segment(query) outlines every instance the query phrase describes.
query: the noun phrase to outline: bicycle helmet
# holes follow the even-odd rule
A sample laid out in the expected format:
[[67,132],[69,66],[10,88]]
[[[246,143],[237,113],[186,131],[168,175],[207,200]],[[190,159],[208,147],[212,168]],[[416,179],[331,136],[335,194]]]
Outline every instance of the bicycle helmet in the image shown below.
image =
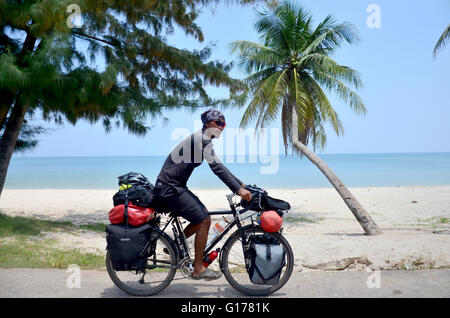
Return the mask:
[[118,177],[119,182],[117,183],[120,185],[136,185],[151,186],[152,188],[152,185],[146,177],[140,173],[135,172],[131,172],[124,175]]
[[260,220],[260,224],[264,231],[271,233],[276,232],[280,230],[282,225],[282,218],[276,211],[270,210],[271,211],[266,211],[261,214]]

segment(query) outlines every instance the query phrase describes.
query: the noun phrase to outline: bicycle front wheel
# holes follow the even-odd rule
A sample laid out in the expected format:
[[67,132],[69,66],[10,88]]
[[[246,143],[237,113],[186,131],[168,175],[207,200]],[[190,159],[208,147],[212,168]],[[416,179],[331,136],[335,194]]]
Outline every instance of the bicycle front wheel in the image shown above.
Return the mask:
[[284,286],[292,274],[294,262],[294,258],[292,250],[287,240],[279,233],[267,233],[260,226],[248,225],[243,228],[243,234],[248,242],[252,236],[264,234],[268,234],[276,238],[286,251],[285,258],[285,265],[282,270],[280,278],[276,285],[261,285],[252,283],[247,272],[244,254],[243,250],[249,248],[249,246],[243,246],[241,234],[239,230],[232,234],[223,247],[220,261],[221,269],[225,277],[231,286],[243,294],[251,296],[263,296],[270,295]]
[[106,266],[108,273],[114,284],[122,290],[131,295],[138,296],[150,296],[159,293],[169,285],[175,276],[177,268],[177,255],[172,240],[165,233],[155,230],[154,235],[159,236],[155,244],[154,252],[149,255],[145,270],[121,271],[116,271],[112,264],[109,250],[106,255]]

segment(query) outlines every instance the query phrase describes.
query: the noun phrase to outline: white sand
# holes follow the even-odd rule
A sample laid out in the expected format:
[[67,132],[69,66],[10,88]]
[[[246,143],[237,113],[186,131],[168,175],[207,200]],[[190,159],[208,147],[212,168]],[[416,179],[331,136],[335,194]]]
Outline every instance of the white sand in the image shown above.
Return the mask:
[[[351,188],[351,191],[384,232],[376,236],[366,236],[351,212],[334,189],[300,189],[286,190],[268,189],[269,195],[290,202],[292,210],[286,215],[283,234],[287,237],[293,248],[297,269],[312,270],[338,269],[355,270],[401,268],[425,268],[446,266],[450,265],[450,186],[412,186],[402,187]],[[97,222],[108,222],[108,213],[112,206],[112,197],[116,190],[4,190],[0,199],[0,210],[9,215],[31,216],[56,220],[68,220],[79,224]],[[104,252],[105,244],[104,234],[81,232],[75,236],[62,233],[50,234],[60,240],[62,245],[93,249]],[[225,196],[230,191],[224,190],[193,190],[211,211],[227,209],[227,202]]]

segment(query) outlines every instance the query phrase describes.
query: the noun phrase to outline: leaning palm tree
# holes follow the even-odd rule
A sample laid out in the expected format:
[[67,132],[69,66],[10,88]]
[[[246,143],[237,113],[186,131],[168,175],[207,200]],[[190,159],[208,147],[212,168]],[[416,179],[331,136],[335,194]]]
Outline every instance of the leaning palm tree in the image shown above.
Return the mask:
[[449,41],[450,37],[450,24],[449,24],[440,37],[437,42],[433,51],[433,57],[436,57],[438,51],[444,47],[448,39]]
[[347,23],[338,24],[332,16],[326,17],[317,27],[313,29],[311,14],[287,1],[272,10],[260,13],[256,25],[262,44],[246,41],[237,41],[232,43],[233,52],[239,52],[238,62],[251,74],[246,79],[251,100],[245,111],[240,126],[245,127],[255,120],[257,130],[277,119],[281,112],[281,120],[282,132],[286,154],[290,144],[294,152],[305,156],[317,166],[336,189],[363,228],[367,235],[374,235],[382,232],[361,205],[325,162],[306,146],[311,143],[314,148],[325,148],[326,141],[325,124],[330,124],[338,136],[343,132],[343,127],[323,88],[333,91],[357,113],[365,113],[366,110],[361,99],[346,83],[358,87],[362,84],[359,74],[349,67],[340,65],[329,56],[344,42],[352,43],[358,40],[357,33],[351,24]]

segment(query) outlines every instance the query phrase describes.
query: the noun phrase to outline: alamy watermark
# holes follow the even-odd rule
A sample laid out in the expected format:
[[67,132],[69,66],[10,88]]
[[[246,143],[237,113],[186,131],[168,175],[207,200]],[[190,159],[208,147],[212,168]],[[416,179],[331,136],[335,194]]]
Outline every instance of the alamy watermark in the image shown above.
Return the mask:
[[67,8],[67,13],[71,13],[68,17],[66,21],[67,26],[72,29],[73,28],[80,28],[83,24],[81,13],[81,9],[79,5],[77,4],[70,4]]
[[67,277],[66,282],[66,286],[70,289],[77,288],[81,288],[81,271],[79,266],[75,264],[70,264],[67,269],[66,272],[71,274]]
[[366,284],[367,288],[371,289],[376,288],[378,289],[381,288],[381,271],[378,269],[370,267],[369,266],[366,270],[366,271],[372,273],[367,277]]
[[[278,172],[279,166],[279,128],[265,128],[257,130],[254,128],[236,128],[228,127],[222,132],[216,128],[208,128],[204,133],[200,133],[202,126],[201,121],[197,120],[194,123],[194,130],[198,132],[193,135],[193,141],[197,148],[191,149],[192,140],[188,138],[191,134],[189,129],[180,127],[173,130],[171,134],[171,140],[180,141],[171,152],[171,158],[176,163],[200,163],[204,160],[211,164],[216,162],[237,163],[246,163],[261,164],[260,171],[261,174],[274,174]],[[212,142],[208,144],[207,136],[215,136],[214,141],[214,149]],[[207,145],[202,149],[202,144]]]
[[367,17],[366,23],[367,27],[372,29],[374,28],[378,29],[381,28],[381,7],[377,4],[371,4],[367,7],[366,12],[371,14]]

